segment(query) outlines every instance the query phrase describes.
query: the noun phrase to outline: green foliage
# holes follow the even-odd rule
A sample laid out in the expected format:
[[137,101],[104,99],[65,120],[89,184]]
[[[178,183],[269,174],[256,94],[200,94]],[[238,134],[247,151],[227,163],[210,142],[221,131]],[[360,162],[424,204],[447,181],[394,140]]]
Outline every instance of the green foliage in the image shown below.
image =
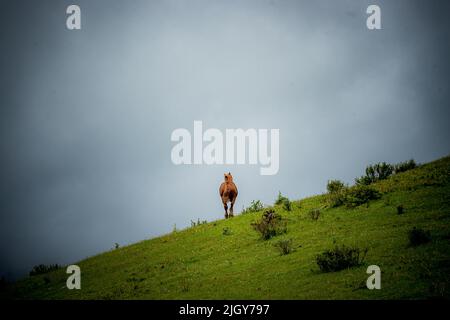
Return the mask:
[[398,205],[397,208],[397,214],[401,215],[402,214],[404,213],[404,209],[403,205]]
[[287,211],[291,211],[292,209],[292,203],[289,199],[289,198],[282,195],[280,191],[278,195],[278,196],[275,202],[275,205],[282,205],[282,208]]
[[241,213],[242,214],[252,213],[260,211],[264,209],[264,205],[262,204],[260,200],[252,200],[250,206],[246,208],[243,209]]
[[115,249],[119,249],[120,247],[121,246],[117,243],[115,243],[114,247]]
[[336,193],[340,191],[346,187],[345,185],[342,181],[338,180],[329,180],[327,184],[327,189],[328,193]]
[[292,202],[287,198],[285,198],[282,204],[283,209],[287,211],[292,211]]
[[260,233],[262,239],[267,240],[277,235],[282,234],[287,232],[287,227],[285,222],[280,215],[276,214],[274,210],[270,209],[265,212],[260,220],[256,222],[251,223],[251,225],[256,231]]
[[381,162],[383,163],[378,163],[374,165],[370,165],[366,168],[365,172],[366,172],[365,176],[359,177],[361,178],[356,178],[355,181],[357,185],[368,185],[377,181],[387,179],[393,173],[394,169],[395,168],[391,165],[386,163],[387,162]]
[[292,239],[283,239],[278,241],[273,245],[279,250],[281,255],[286,255],[292,252],[293,250],[293,243]]
[[57,264],[53,264],[47,265],[41,264],[33,267],[29,274],[31,276],[48,273],[55,270],[59,269],[61,267]]
[[401,162],[397,164],[394,165],[394,172],[395,174],[407,171],[413,169],[417,167],[417,165],[413,159],[403,162]]
[[207,224],[207,220],[204,220],[200,221],[199,217],[197,221],[198,222],[196,222],[192,220],[191,221],[191,227],[195,227],[203,224]]
[[369,186],[363,185],[358,185],[349,189],[346,195],[344,202],[347,207],[352,208],[356,207],[368,202],[368,201],[373,200],[380,199],[381,195],[378,191],[373,188]]
[[344,188],[338,192],[336,192],[328,194],[327,201],[330,207],[333,208],[338,207],[342,205],[346,202],[348,192],[348,188]]
[[348,189],[348,188],[344,183],[339,180],[330,180],[327,184],[327,190],[328,192],[327,197],[327,201],[330,207],[338,207],[344,204],[346,200]]
[[228,235],[232,235],[232,232],[230,227],[224,227],[223,230],[222,234],[227,236]]
[[356,185],[368,185],[375,182],[386,179],[392,175],[403,172],[413,169],[417,167],[417,165],[413,159],[407,161],[401,162],[397,164],[392,165],[385,162],[374,164],[376,165],[369,165],[365,171],[365,175],[355,179]]
[[310,218],[315,221],[319,219],[321,213],[319,209],[314,209],[309,212],[309,214]]
[[414,246],[413,247],[430,242],[431,240],[431,235],[429,231],[423,231],[425,230],[419,228],[413,227],[408,233],[409,242],[410,246]]
[[328,250],[316,256],[316,262],[322,272],[333,272],[342,270],[361,265],[364,261],[368,249],[362,250],[358,248],[348,247],[343,245],[341,246],[337,246],[333,249]]
[[350,188],[346,186],[338,180],[332,180],[328,182],[327,187],[328,192],[327,195],[327,201],[330,207],[333,208],[345,205],[350,208],[356,207],[362,204],[366,203],[371,200],[379,199],[381,196],[379,192],[373,188],[367,185],[362,184],[354,186]]
[[275,205],[279,205],[283,204],[287,199],[289,202],[289,199],[281,194],[281,192],[279,192],[277,199],[275,201]]

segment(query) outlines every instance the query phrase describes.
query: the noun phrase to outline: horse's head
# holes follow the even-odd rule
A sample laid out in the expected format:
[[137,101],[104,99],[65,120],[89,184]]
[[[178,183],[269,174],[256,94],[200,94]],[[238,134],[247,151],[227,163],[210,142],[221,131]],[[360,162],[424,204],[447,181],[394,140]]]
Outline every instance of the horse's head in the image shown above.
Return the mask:
[[230,172],[227,174],[226,172],[224,175],[225,182],[233,182],[233,178]]

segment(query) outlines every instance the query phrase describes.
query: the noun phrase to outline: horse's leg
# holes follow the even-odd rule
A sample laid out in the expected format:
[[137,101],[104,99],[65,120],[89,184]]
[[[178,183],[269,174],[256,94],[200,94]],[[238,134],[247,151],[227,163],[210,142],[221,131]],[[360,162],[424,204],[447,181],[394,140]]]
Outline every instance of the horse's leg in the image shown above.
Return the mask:
[[225,219],[229,218],[228,217],[228,207],[227,202],[223,202],[224,206],[225,214]]
[[236,197],[231,201],[230,210],[230,217],[233,217],[234,216],[233,211],[234,204],[236,199]]

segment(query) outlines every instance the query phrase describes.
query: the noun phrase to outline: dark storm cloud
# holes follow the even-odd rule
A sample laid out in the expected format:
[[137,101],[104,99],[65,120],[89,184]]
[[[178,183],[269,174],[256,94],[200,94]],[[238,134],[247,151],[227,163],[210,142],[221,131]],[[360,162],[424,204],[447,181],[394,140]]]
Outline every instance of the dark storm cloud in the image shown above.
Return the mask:
[[[428,161],[447,154],[450,146],[449,113],[450,30],[447,16],[450,5],[445,1],[254,1],[76,1],[82,9],[82,31],[67,31],[65,27],[67,1],[2,1],[0,7],[0,37],[2,45],[0,56],[0,151],[0,273],[15,276],[23,274],[37,263],[69,263],[113,247],[114,243],[126,244],[170,231],[175,223],[180,229],[196,218],[212,220],[223,216],[217,189],[224,171],[232,171],[239,188],[238,209],[255,198],[271,204],[279,189],[293,199],[322,192],[328,178],[339,178],[348,182],[361,173],[366,164],[378,161],[400,161],[413,157],[418,161]],[[192,131],[193,120],[202,120],[206,128],[280,128],[280,170],[277,176],[260,176],[258,166],[174,166],[170,160],[170,133],[177,128],[184,127]],[[374,2],[382,8],[382,30],[370,31],[365,27],[366,7]]]

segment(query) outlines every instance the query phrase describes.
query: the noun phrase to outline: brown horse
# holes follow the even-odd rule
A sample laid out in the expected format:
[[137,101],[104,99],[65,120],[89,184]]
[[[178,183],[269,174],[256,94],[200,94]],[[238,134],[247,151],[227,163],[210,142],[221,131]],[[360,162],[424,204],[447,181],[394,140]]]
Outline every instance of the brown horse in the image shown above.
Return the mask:
[[[225,218],[232,217],[233,217],[233,209],[238,193],[238,192],[237,188],[233,181],[233,178],[230,172],[228,174],[224,174],[225,183],[224,181],[220,186],[219,191],[225,211]],[[228,202],[230,202],[231,203],[229,213],[228,210]]]

